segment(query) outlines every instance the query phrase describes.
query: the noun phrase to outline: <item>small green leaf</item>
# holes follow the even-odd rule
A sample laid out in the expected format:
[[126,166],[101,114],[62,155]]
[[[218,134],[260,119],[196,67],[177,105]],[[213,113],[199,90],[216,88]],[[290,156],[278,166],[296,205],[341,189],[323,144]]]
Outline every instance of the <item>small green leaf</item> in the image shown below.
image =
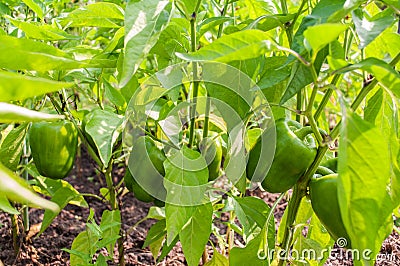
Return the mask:
[[324,23],[326,24],[321,24],[308,27],[304,32],[304,36],[306,40],[310,45],[313,51],[313,54],[317,54],[319,51],[331,42],[337,39],[341,33],[343,33],[348,27],[347,25],[336,23],[338,24],[328,23]]
[[212,220],[213,210],[211,202],[206,204],[198,206],[196,206],[195,209],[187,223],[179,234],[179,237],[186,260],[189,266],[193,266],[198,265],[200,259],[210,235],[211,231]]
[[30,122],[49,121],[49,122],[53,121],[57,121],[62,119],[65,117],[62,115],[56,115],[43,113],[27,109],[26,108],[11,104],[0,102],[0,123],[13,123]]
[[106,166],[111,158],[112,154],[112,149],[117,139],[121,132],[121,128],[120,127],[123,121],[122,117],[116,114],[106,110],[102,110],[96,109],[92,113],[88,115],[87,123],[85,129],[87,133],[91,136],[95,144],[98,149],[101,161]]
[[10,214],[20,214],[19,211],[18,211],[11,205],[9,201],[5,195],[0,195],[0,208],[1,210]]
[[102,232],[102,236],[103,240],[106,239],[111,239],[107,245],[106,245],[108,252],[109,256],[113,256],[115,243],[120,236],[119,233],[120,233],[121,223],[121,218],[120,211],[118,210],[108,211],[110,210],[104,210],[101,221],[100,228]]
[[36,39],[41,40],[53,41],[60,40],[76,40],[81,38],[77,36],[71,35],[60,29],[52,25],[48,25],[46,24],[42,25],[38,25],[31,22],[26,22],[14,19],[8,16],[7,18],[12,24],[20,29],[24,32],[27,37]]
[[43,19],[44,14],[41,6],[37,2],[39,1],[29,0],[22,0],[29,8],[35,12],[40,19]]
[[268,34],[259,30],[247,30],[234,33],[229,35],[225,35],[208,45],[193,53],[187,54],[177,53],[177,56],[182,59],[189,61],[196,61],[205,60],[223,62],[228,62],[238,60],[244,60],[254,58],[264,54],[272,49],[272,43]]
[[67,17],[61,20],[61,26],[78,27],[97,27],[114,28],[121,27],[115,23],[120,22],[124,19],[124,13],[121,7],[115,4],[111,3],[103,2],[99,2],[88,5],[75,10],[69,13]]
[[77,237],[74,240],[71,247],[71,250],[69,251],[70,255],[70,262],[71,266],[86,265],[88,265],[91,260],[92,260],[92,256],[95,252],[96,251],[95,246],[99,239],[98,238],[93,236],[87,231],[82,231],[84,232],[79,233]]
[[214,251],[213,256],[211,260],[204,264],[204,266],[229,266],[229,262],[227,258],[221,254],[214,248]]
[[[146,239],[143,245],[143,249],[144,248],[155,242],[161,238],[162,238],[166,236],[166,221],[167,220],[163,219],[158,221],[153,225],[152,225],[148,232],[146,236]],[[156,255],[154,253],[153,255],[155,258],[157,254],[158,255],[158,251]]]
[[[0,162],[5,166],[13,171],[16,171],[20,161],[23,150],[23,146],[28,126],[28,124],[22,124],[10,131],[6,137],[1,144],[0,149]],[[1,113],[1,102],[0,104],[0,115]]]

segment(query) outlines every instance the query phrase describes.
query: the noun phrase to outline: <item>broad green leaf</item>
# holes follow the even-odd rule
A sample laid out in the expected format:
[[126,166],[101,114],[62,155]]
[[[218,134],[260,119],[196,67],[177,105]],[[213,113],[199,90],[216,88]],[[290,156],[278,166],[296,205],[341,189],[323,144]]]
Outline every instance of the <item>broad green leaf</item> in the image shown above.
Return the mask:
[[[73,69],[88,66],[86,63],[75,61],[69,54],[50,45],[40,42],[27,39],[22,39],[9,36],[0,36],[0,43],[2,44],[0,47],[0,67],[15,70],[33,70],[40,71]],[[13,52],[11,57],[9,51]]]
[[[164,219],[158,221],[154,224],[151,227],[148,231],[143,247],[144,248],[155,242],[161,238],[165,237],[166,233],[166,220]],[[153,255],[155,258],[157,254],[158,255],[158,251],[156,255],[154,253]]]
[[[285,62],[287,61],[287,57],[283,56],[276,56],[272,57],[265,58],[263,73],[261,77],[257,83],[258,87],[265,93],[264,90],[268,89],[280,83],[286,79],[290,76],[290,67],[286,65],[285,67]],[[276,101],[273,103],[277,103]]]
[[138,69],[140,65],[150,50],[156,43],[161,31],[170,20],[170,15],[171,5],[169,1],[149,0],[144,0],[140,1],[132,1],[128,2],[125,12],[125,53],[122,72],[120,80],[120,86],[122,87],[126,85]]
[[41,6],[37,2],[39,1],[29,0],[22,0],[29,8],[35,12],[40,19],[43,19],[44,13]]
[[68,16],[60,21],[62,26],[75,27],[94,27],[117,28],[121,26],[116,23],[120,23],[124,18],[124,13],[121,7],[115,4],[111,3],[103,2],[99,2],[88,5],[75,10],[69,13]]
[[71,247],[70,254],[70,262],[71,266],[86,265],[92,260],[91,255],[96,251],[95,246],[99,239],[87,231],[82,231],[84,232],[79,233],[77,237],[74,240]]
[[390,31],[390,29],[388,29],[372,41],[365,49],[365,51],[366,57],[387,58],[389,54],[391,59],[392,59],[397,56],[400,52],[400,34],[395,33]]
[[361,49],[365,47],[370,43],[387,28],[393,24],[396,20],[393,15],[393,11],[389,8],[384,11],[371,19],[368,19],[363,13],[362,9],[358,8],[352,12],[352,16],[357,34],[360,40],[359,47],[357,48]]
[[189,266],[194,266],[199,264],[199,261],[209,238],[211,231],[213,208],[211,203],[207,203],[207,204],[196,206],[195,209],[187,223],[179,234],[179,237],[186,260]]
[[229,266],[240,266],[247,265],[258,266],[262,266],[269,265],[269,261],[271,254],[272,255],[270,251],[276,247],[269,247],[268,252],[270,254],[265,254],[263,250],[265,245],[264,239],[265,229],[260,232],[260,234],[253,239],[243,248],[237,247],[233,247],[230,252],[229,257]]
[[170,245],[179,234],[182,230],[185,225],[189,220],[196,209],[196,207],[188,206],[179,206],[166,203],[165,205],[166,217],[167,239],[166,244]]
[[332,247],[333,243],[333,241],[331,237],[327,231],[321,223],[317,216],[313,212],[311,219],[309,229],[309,233],[307,234],[307,238],[315,243],[314,247],[317,252],[320,252],[316,254],[318,254],[323,256],[322,258],[320,257],[319,265],[321,265],[328,259],[329,255],[327,252],[322,252],[323,249],[327,249]]
[[233,21],[233,18],[229,17],[211,17],[204,20],[197,25],[197,31],[199,32],[199,36],[203,36],[206,32],[211,31],[221,24],[225,23],[226,22]]
[[[342,218],[347,232],[350,236],[353,249],[363,250],[370,249],[372,253],[372,257],[376,256],[380,249],[382,242],[392,230],[392,219],[391,215],[393,208],[391,200],[387,190],[387,186],[390,181],[390,151],[388,147],[387,139],[383,137],[381,131],[373,125],[363,120],[357,114],[352,114],[345,117],[343,126],[344,126],[340,140],[338,169],[339,169],[338,192],[339,205],[340,205]],[[359,261],[354,261],[355,265],[364,265]]]
[[385,87],[391,91],[395,96],[400,97],[400,74],[395,70],[388,64],[383,61],[376,58],[368,58],[360,62],[349,66],[348,66],[337,71],[339,74],[358,69],[362,69],[370,73]]
[[[0,162],[5,166],[11,170],[16,171],[20,161],[23,150],[24,142],[28,126],[28,124],[22,124],[10,131],[6,137],[1,144],[0,149]],[[0,111],[1,109],[1,102],[0,104]],[[1,110],[0,113],[1,115]]]
[[228,62],[238,60],[244,60],[254,58],[264,54],[272,49],[272,44],[269,40],[270,38],[268,34],[259,30],[246,30],[228,35],[224,35],[220,38],[208,45],[193,53],[185,54],[177,53],[177,56],[184,60],[193,61],[210,60],[208,61]]
[[[206,185],[208,181],[208,170],[206,162],[203,156],[199,152],[190,149],[185,146],[180,150],[170,156],[164,163],[165,172],[166,174],[164,180],[164,186],[167,192],[167,202],[177,205],[184,206],[193,206],[203,204],[206,199],[205,194],[207,187]],[[175,234],[171,234],[168,239],[170,242],[175,236]],[[167,220],[167,226],[169,229],[169,223],[167,210],[166,208]]]
[[88,115],[88,120],[86,125],[85,130],[92,138],[99,152],[100,158],[104,166],[107,166],[111,158],[112,154],[112,150],[115,143],[117,139],[121,132],[121,126],[123,121],[122,117],[116,114],[106,110],[102,110],[96,109],[92,113]]
[[19,123],[24,122],[53,121],[57,121],[62,119],[65,117],[62,115],[56,115],[43,113],[24,108],[16,105],[0,102],[0,123]]
[[[253,233],[256,228],[263,228],[266,222],[270,209],[268,205],[262,200],[258,198],[252,197],[245,197],[241,198],[234,198],[234,204],[235,212],[239,221],[243,227],[245,242],[252,232]],[[272,245],[274,245],[274,238],[271,242]]]
[[[285,92],[280,101],[280,105],[282,105],[286,102],[293,97],[306,86],[310,84],[313,80],[312,74],[309,67],[306,66],[298,61],[295,61],[291,71],[291,75],[288,82]],[[314,63],[314,67],[316,70],[317,74],[319,74],[322,65],[328,53],[328,47],[318,52],[316,59]]]
[[171,251],[178,241],[178,236],[169,244],[167,244],[167,241],[164,241],[161,253],[157,260],[158,263],[162,261],[169,253]]
[[103,83],[105,91],[105,97],[113,104],[118,108],[118,110],[124,111],[126,108],[127,104],[120,90],[117,89],[112,86],[107,80],[103,78]]
[[313,51],[313,54],[315,54],[331,42],[337,39],[348,27],[347,25],[336,23],[325,23],[308,27],[304,32],[305,39],[311,47]]
[[58,82],[42,78],[31,77],[9,72],[0,72],[0,101],[5,101],[5,102],[17,100],[23,100],[35,96],[40,96],[46,93],[57,91],[66,88],[72,87],[74,83]]
[[255,28],[264,31],[268,31],[277,27],[284,27],[285,23],[286,23],[292,20],[295,16],[294,14],[289,14],[285,15],[281,14],[275,14],[271,15],[264,15],[254,20],[254,22],[250,23],[248,27],[249,28]]
[[38,195],[31,191],[29,187],[24,180],[17,176],[10,170],[1,164],[0,165],[0,193],[8,198],[8,199],[24,204],[28,203],[29,205],[43,208],[51,210],[55,212],[59,211],[58,205],[40,197]]
[[399,134],[398,125],[399,125],[398,110],[396,102],[396,99],[392,99],[389,94],[382,89],[379,89],[368,101],[364,111],[364,119],[379,128],[385,139],[388,139],[388,148],[391,152],[391,168],[392,174],[390,192],[395,211],[400,204],[400,169],[397,157],[398,157],[399,149],[398,132]]
[[[51,199],[51,201],[57,204],[61,210],[73,199],[76,197],[75,191],[71,189],[68,187],[60,187],[54,194]],[[59,213],[60,212],[54,212],[47,210],[46,209],[43,219],[40,231],[40,233],[43,233],[48,227],[54,219]]]
[[6,196],[4,195],[0,195],[0,210],[1,210],[10,214],[20,214],[20,212],[15,209],[10,203]]
[[336,70],[344,67],[348,64],[346,60],[345,59],[345,53],[341,43],[337,40],[335,40],[329,44],[329,55],[327,56],[327,60],[331,69]]
[[71,35],[60,29],[55,26],[51,25],[43,24],[44,25],[36,24],[30,22],[26,22],[14,19],[10,17],[6,17],[13,25],[17,27],[23,31],[27,37],[35,39],[50,41],[61,40],[68,40],[81,39],[77,36]]
[[121,226],[121,215],[119,210],[114,210],[110,211],[108,210],[104,210],[101,221],[100,227],[102,231],[102,238],[105,239],[112,239],[111,243],[110,243],[106,246],[108,251],[108,254],[112,256],[114,252],[114,248],[116,241],[119,237],[120,230]]
[[213,256],[211,260],[204,264],[204,266],[229,266],[229,262],[227,258],[221,254],[214,248]]
[[254,19],[261,16],[265,14],[274,14],[279,13],[279,12],[274,5],[272,1],[270,2],[262,0],[239,0],[238,5],[242,7],[237,11],[242,18]]

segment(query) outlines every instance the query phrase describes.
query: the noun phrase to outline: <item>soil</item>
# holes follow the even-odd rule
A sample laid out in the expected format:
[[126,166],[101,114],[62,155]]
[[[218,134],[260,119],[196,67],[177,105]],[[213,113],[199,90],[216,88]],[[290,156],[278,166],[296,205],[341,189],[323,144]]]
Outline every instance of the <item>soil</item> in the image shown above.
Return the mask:
[[[44,211],[37,209],[30,209],[29,214],[31,225],[30,231],[26,233],[22,232],[18,240],[19,246],[19,253],[14,255],[14,250],[11,229],[11,220],[8,214],[0,212],[0,264],[9,265],[69,265],[69,254],[61,249],[65,248],[69,249],[75,237],[81,232],[85,230],[85,223],[89,213],[89,208],[83,208],[68,204],[61,212],[43,234],[38,235]],[[150,219],[138,225],[124,240],[125,258],[126,265],[187,265],[185,261],[181,247],[178,243],[163,261],[156,264],[149,249],[142,247],[148,230],[155,221]],[[77,161],[75,168],[66,180],[74,186],[79,192],[98,195],[100,188],[104,186],[103,178],[95,169],[94,163],[88,157],[84,150],[81,157]],[[144,203],[135,199],[129,192],[121,200],[122,227],[125,232],[140,220],[145,217],[152,203]],[[400,265],[400,236],[394,232],[383,243],[376,265]],[[324,265],[352,265],[352,261],[346,255],[344,250],[335,246],[331,256]],[[102,212],[108,208],[106,204],[94,197],[87,196],[86,201],[95,212],[95,219],[99,223]],[[263,198],[271,207],[278,195],[256,190],[250,194]],[[280,221],[287,204],[284,200],[278,206],[275,213],[276,220]],[[114,175],[116,184],[123,177],[124,169],[117,169]],[[212,251],[211,245],[208,249],[210,258]],[[238,236],[235,242],[240,244],[241,240]],[[17,221],[22,224],[20,216]],[[221,234],[225,231],[222,227]],[[117,265],[110,262],[109,265]]]

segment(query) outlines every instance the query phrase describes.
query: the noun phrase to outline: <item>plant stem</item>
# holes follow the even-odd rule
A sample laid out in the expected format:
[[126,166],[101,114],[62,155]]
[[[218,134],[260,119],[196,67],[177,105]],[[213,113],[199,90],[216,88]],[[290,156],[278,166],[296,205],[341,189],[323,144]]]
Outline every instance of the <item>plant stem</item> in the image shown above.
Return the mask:
[[[189,143],[188,147],[192,147],[194,142],[195,117],[196,115],[197,100],[199,84],[198,77],[198,73],[197,62],[192,62],[193,66],[193,90],[192,101],[193,105],[190,108],[190,124]],[[196,34],[196,13],[194,12],[190,21],[191,27],[191,51],[194,52],[197,50],[196,45],[197,47]],[[198,0],[198,6],[199,4],[200,0],[199,2]]]
[[[291,27],[285,27],[285,30],[289,44],[291,44],[293,39],[293,36]],[[282,12],[283,16],[284,15],[288,14],[288,9],[287,5],[286,0],[280,0]]]
[[324,95],[324,96],[315,113],[314,114],[314,119],[317,121],[323,110],[327,104],[333,92],[333,88],[331,87],[335,87],[338,81],[339,81],[340,75],[336,74],[333,78],[331,83]]
[[12,236],[13,244],[14,254],[17,255],[19,251],[18,237],[19,233],[18,218],[18,216],[14,214],[11,214],[12,231]]
[[[30,227],[29,214],[29,209],[28,205],[25,205],[23,209],[23,224],[25,232],[29,231]],[[23,152],[23,153],[22,165],[27,166],[29,162],[29,156],[28,158],[29,152],[29,148],[27,139],[26,137],[24,141]],[[28,172],[26,167],[24,167],[23,173],[22,174],[24,179],[28,182],[29,178]]]

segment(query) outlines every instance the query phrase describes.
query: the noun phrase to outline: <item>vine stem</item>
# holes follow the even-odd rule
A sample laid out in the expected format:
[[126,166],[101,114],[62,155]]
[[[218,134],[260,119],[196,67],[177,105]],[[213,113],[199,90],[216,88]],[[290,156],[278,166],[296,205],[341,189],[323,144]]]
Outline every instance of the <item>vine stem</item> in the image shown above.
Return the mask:
[[[189,147],[192,147],[194,142],[195,117],[196,115],[197,100],[199,84],[198,77],[198,69],[197,62],[193,62],[193,87],[192,104],[193,104],[190,108],[190,124],[189,143]],[[196,12],[194,12],[190,20],[191,30],[191,51],[194,52],[197,50],[196,45],[197,47],[196,32]]]
[[[292,198],[289,203],[288,208],[288,216],[285,229],[284,236],[281,247],[285,248],[287,251],[291,244],[292,238],[290,234],[299,208],[301,199],[305,194],[307,190],[308,183],[311,178],[315,173],[323,158],[325,154],[328,149],[327,145],[323,146],[320,146],[317,151],[317,154],[313,162],[304,175],[300,178],[298,182],[295,186]],[[370,91],[378,84],[378,81],[375,79],[365,87],[364,86],[353,102],[351,108],[354,112],[361,104]],[[334,140],[338,137],[340,130],[341,126],[341,122],[339,122],[332,131],[330,135],[332,140]],[[400,58],[400,54],[398,54],[390,63],[391,66],[395,66],[399,62]],[[285,262],[287,258],[281,258],[279,261],[278,266],[282,266]]]

